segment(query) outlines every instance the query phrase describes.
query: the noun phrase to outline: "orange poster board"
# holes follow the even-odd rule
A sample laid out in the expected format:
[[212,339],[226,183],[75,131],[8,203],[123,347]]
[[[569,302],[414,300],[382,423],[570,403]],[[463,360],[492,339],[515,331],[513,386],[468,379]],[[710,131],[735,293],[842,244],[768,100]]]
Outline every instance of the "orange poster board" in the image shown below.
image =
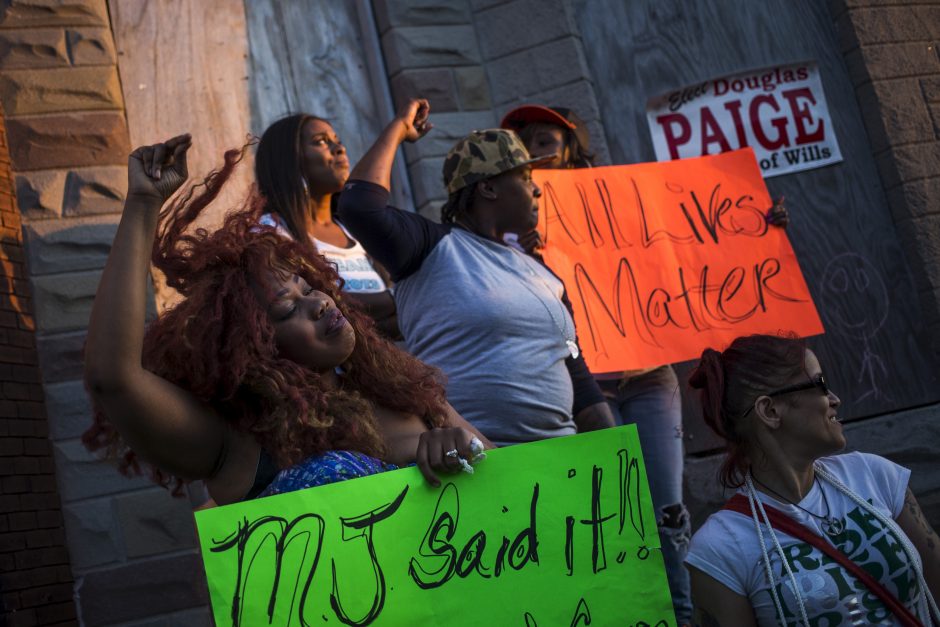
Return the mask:
[[608,373],[672,363],[699,357],[704,347],[723,348],[736,337],[746,334],[791,331],[803,336],[823,333],[823,327],[784,229],[767,225],[764,215],[772,204],[751,148],[716,155],[668,162],[569,170],[535,170],[534,176],[541,189],[539,228],[545,243],[544,260],[564,282],[573,307],[580,343],[588,365],[593,373]]

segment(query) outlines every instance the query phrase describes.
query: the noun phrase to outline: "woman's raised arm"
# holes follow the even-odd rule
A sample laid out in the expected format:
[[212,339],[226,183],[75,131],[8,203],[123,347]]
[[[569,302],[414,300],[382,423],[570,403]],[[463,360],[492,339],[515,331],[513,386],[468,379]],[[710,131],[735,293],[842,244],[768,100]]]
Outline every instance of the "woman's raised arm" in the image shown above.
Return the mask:
[[380,134],[372,146],[352,170],[349,181],[339,199],[337,214],[344,227],[360,242],[367,252],[389,272],[393,281],[399,281],[414,273],[440,240],[449,232],[449,228],[433,222],[417,214],[387,207],[391,170],[398,147],[403,141],[416,142],[434,127],[428,120],[429,108],[427,100],[415,99],[408,102]]
[[412,99],[404,106],[380,134],[372,146],[358,162],[350,173],[349,179],[363,181],[379,185],[388,190],[390,186],[391,170],[397,149],[403,141],[416,142],[434,127],[429,121],[430,108],[427,99]]
[[132,449],[148,462],[179,477],[193,479],[210,477],[218,470],[225,458],[228,429],[212,410],[181,388],[144,369],[141,364],[150,258],[161,206],[187,179],[186,154],[192,143],[189,134],[175,137],[163,143],[136,149],[128,160],[128,192],[121,220],[96,295],[88,331],[85,353],[85,380],[93,399]]

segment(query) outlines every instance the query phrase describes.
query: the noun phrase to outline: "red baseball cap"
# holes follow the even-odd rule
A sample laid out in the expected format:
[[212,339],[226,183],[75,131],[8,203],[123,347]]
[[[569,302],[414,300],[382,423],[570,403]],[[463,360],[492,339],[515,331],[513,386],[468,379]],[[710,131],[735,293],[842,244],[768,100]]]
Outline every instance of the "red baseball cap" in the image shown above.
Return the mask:
[[590,137],[584,122],[572,109],[561,107],[526,104],[511,110],[504,116],[500,124],[501,128],[512,130],[518,132],[531,123],[541,122],[555,125],[571,130],[584,150],[590,151]]

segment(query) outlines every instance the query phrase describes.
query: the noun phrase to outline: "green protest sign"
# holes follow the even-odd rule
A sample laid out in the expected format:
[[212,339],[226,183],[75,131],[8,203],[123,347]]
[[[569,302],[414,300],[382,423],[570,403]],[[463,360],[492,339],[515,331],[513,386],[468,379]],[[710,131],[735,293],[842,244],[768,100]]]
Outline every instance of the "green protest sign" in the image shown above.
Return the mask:
[[441,488],[430,488],[415,467],[198,512],[196,518],[215,619],[218,626],[294,625],[518,625],[522,627],[565,627],[577,625],[672,626],[674,620],[636,427],[628,426],[490,451],[473,474],[446,475]]

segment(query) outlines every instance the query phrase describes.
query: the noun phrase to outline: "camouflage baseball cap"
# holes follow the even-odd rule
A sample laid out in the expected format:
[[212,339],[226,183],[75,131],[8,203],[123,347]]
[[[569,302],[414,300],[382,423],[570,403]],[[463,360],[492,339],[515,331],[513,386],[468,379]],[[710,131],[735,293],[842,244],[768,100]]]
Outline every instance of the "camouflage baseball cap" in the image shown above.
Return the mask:
[[522,141],[514,131],[502,129],[475,130],[457,142],[448,153],[443,166],[443,180],[449,195],[467,186],[528,164],[535,164],[551,160],[553,156],[532,158]]

